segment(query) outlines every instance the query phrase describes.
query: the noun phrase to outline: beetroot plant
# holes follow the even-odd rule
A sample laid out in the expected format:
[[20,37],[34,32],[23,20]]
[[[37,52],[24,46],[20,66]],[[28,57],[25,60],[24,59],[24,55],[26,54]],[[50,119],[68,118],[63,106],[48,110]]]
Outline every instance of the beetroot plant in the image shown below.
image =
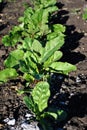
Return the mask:
[[[13,27],[13,28],[9,33],[8,35],[4,36],[2,40],[4,45],[7,46],[15,46],[16,49],[10,52],[10,53],[4,62],[5,68],[5,69],[0,71],[0,83],[6,82],[10,79],[11,79],[15,78],[19,76],[20,77],[30,84],[36,82],[34,81],[38,81],[38,82],[34,87],[29,96],[24,96],[24,101],[26,105],[35,115],[36,120],[39,121],[43,129],[44,130],[53,129],[51,128],[53,127],[49,128],[45,120],[49,117],[53,119],[54,120],[63,120],[66,116],[65,112],[62,110],[51,108],[49,108],[48,103],[48,102],[50,95],[50,90],[48,80],[53,73],[59,73],[66,74],[66,75],[70,72],[76,70],[76,66],[66,62],[61,62],[61,57],[62,59],[63,54],[60,49],[64,45],[65,39],[65,35],[64,35],[66,28],[61,24],[53,24],[48,21],[52,18],[53,11],[54,12],[58,10],[58,9],[56,5],[56,0],[35,0],[33,1],[34,5],[33,9],[32,7],[26,7],[23,17],[19,18],[20,24],[17,26]],[[22,91],[22,93],[27,93],[24,91]]]

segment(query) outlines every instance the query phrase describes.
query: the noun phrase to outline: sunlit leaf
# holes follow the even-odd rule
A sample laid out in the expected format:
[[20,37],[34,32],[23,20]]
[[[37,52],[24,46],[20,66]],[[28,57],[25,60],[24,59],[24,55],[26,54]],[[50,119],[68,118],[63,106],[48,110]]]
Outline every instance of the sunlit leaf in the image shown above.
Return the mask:
[[40,112],[41,112],[49,105],[47,105],[50,94],[49,85],[47,82],[39,82],[39,84],[38,82],[32,92],[33,101],[37,104],[38,107]]
[[0,83],[7,82],[9,79],[16,78],[18,75],[15,69],[9,68],[5,69],[0,71]]
[[63,55],[61,51],[55,51],[53,55],[52,56],[48,58],[48,60],[44,62],[44,67],[48,67],[54,62],[60,59],[62,56]]
[[46,43],[46,47],[44,48],[43,55],[41,59],[41,62],[44,63],[47,59],[53,55],[55,51],[56,51],[62,47],[64,43],[64,38],[62,36],[58,36],[60,37],[57,37],[52,40],[50,40],[50,41]]
[[17,49],[17,50],[12,51],[8,57],[4,62],[5,66],[9,68],[10,67],[14,67],[14,66],[19,64],[19,60],[23,59],[24,53],[24,51],[20,50]]
[[72,71],[75,71],[76,70],[76,66],[66,62],[62,63],[64,62],[55,62],[50,65],[51,71],[52,72],[57,72],[65,74],[67,74]]

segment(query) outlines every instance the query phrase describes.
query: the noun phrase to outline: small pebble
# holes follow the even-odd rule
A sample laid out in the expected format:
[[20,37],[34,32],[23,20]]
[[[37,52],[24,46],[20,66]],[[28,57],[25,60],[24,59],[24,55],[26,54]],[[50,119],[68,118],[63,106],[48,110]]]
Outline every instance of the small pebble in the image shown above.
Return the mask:
[[81,81],[81,80],[78,76],[76,79],[76,83],[80,83]]
[[87,33],[84,33],[84,36],[87,36]]
[[70,93],[70,96],[73,96],[74,94],[75,93]]
[[6,124],[9,120],[9,118],[7,118],[3,120]]
[[32,115],[27,113],[25,116],[27,118],[33,117],[32,116]]
[[35,125],[31,124],[23,123],[22,125],[21,123],[21,128],[24,130],[40,130],[38,126],[34,124]]
[[15,130],[15,128],[13,127],[11,127],[10,130]]
[[7,122],[8,125],[13,125],[11,126],[15,125],[15,119],[12,119]]
[[65,89],[68,87],[66,85],[62,85],[62,88]]
[[77,20],[78,19],[81,17],[77,16]]

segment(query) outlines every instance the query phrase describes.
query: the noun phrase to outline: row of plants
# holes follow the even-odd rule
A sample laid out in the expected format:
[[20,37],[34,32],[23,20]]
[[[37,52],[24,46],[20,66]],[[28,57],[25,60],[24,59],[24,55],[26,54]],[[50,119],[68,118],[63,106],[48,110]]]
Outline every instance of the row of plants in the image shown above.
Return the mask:
[[[52,18],[55,17],[56,13],[54,12],[58,11],[58,7],[56,5],[56,0],[33,0],[32,3],[32,8],[27,5],[23,16],[19,18],[19,20],[20,24],[16,26],[15,25],[9,33],[9,34],[3,37],[2,41],[5,46],[11,46],[16,49],[12,50],[4,62],[5,68],[6,69],[1,70],[0,73],[0,83],[2,83],[6,82],[11,79],[13,79],[19,77],[24,80],[26,81],[27,88],[33,85],[33,87],[30,92],[30,88],[28,91],[22,90],[18,90],[18,92],[22,94],[24,93],[25,95],[23,99],[27,107],[31,110],[34,115],[36,120],[39,122],[43,129],[44,130],[53,129],[49,121],[50,119],[54,122],[55,120],[59,122],[63,120],[66,116],[67,115],[65,111],[60,109],[51,107],[47,104],[49,104],[49,99],[51,95],[50,88],[50,84],[51,76],[55,73],[60,73],[66,75],[68,75],[69,72],[74,71],[76,70],[76,66],[66,62],[61,62],[61,58],[63,57],[63,54],[60,49],[64,44],[65,40],[65,36],[64,34],[66,30],[66,27],[61,24],[55,24],[52,22]],[[29,93],[28,95],[26,94]]]

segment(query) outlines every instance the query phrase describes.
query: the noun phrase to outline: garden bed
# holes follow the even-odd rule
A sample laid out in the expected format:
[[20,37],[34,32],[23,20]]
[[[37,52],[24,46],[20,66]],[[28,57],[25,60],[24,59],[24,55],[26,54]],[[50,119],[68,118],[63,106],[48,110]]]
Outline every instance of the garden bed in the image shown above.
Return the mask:
[[[54,107],[57,106],[62,108],[66,110],[68,114],[68,116],[66,120],[60,123],[54,124],[53,123],[54,129],[55,130],[86,130],[87,128],[87,23],[86,21],[82,19],[82,14],[84,9],[87,5],[87,2],[84,0],[70,0],[72,1],[66,0],[58,0],[58,8],[59,6],[58,18],[53,21],[56,23],[60,23],[65,25],[66,27],[66,40],[63,48],[62,49],[64,56],[61,61],[66,61],[70,63],[75,64],[77,67],[77,71],[75,72],[70,73],[68,78],[65,78],[65,81],[62,80],[62,83],[61,88],[54,88],[53,95],[54,95],[52,101],[54,101],[54,103],[52,102]],[[20,125],[27,120],[26,114],[29,114],[29,112],[22,100],[22,97],[16,93],[16,89],[24,87],[24,81],[21,81],[21,79],[16,79],[18,80],[12,80],[5,84],[1,85],[0,86],[0,129],[3,130],[19,130],[23,129]],[[29,4],[29,0],[19,0],[21,1],[7,2],[3,3],[0,9],[0,70],[4,68],[3,62],[5,58],[6,58],[8,54],[13,48],[9,47],[4,47],[4,46],[1,41],[3,36],[9,32],[9,31],[13,26],[18,24],[17,20],[23,13],[24,9],[23,4],[24,2],[28,2]],[[64,78],[62,75],[57,75],[55,79],[55,85],[58,85],[60,80]],[[8,124],[7,125],[6,119],[10,120],[15,119],[15,123],[13,126]]]

